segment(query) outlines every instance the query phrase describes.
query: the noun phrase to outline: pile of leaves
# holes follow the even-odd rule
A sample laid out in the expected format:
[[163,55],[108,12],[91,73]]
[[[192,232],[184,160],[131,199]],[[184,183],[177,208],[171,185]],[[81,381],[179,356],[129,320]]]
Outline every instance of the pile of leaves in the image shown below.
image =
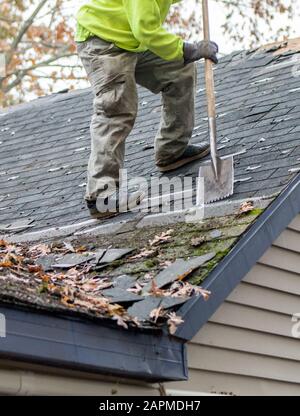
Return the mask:
[[[62,256],[70,253],[91,254],[87,247],[82,246],[74,247],[69,243],[36,244],[31,246],[27,244],[12,244],[0,239],[0,282],[11,282],[25,286],[29,291],[41,296],[49,296],[59,302],[63,306],[75,311],[84,311],[95,316],[109,318],[115,320],[117,324],[125,328],[132,326],[138,327],[142,325],[137,318],[130,316],[124,306],[116,303],[103,295],[102,290],[113,287],[113,280],[108,274],[97,274],[92,263],[87,262],[65,270],[54,270],[46,273],[42,266],[38,264],[38,260],[44,256],[53,255]],[[188,297],[200,295],[207,299],[211,293],[200,288],[179,280],[174,282],[166,289],[157,287],[154,274],[148,273],[142,281],[137,281],[128,291],[142,296],[175,297]],[[172,334],[176,331],[177,326],[184,321],[174,312],[170,312],[160,307],[150,312],[149,323],[156,326],[162,325],[167,321],[169,329]],[[157,237],[153,246],[168,239],[171,233],[169,232],[161,238]],[[148,293],[144,293],[143,287],[151,280],[151,288]]]

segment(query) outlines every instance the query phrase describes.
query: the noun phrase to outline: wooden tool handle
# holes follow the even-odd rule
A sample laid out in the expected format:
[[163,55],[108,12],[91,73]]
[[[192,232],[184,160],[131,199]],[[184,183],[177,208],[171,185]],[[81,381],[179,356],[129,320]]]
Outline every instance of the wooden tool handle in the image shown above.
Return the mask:
[[[210,59],[205,59],[205,69],[206,91],[207,96],[208,114],[208,118],[215,118],[216,116],[215,96],[214,83],[213,64]],[[208,4],[208,0],[202,0],[202,6],[204,39],[206,41],[210,41],[209,13]]]

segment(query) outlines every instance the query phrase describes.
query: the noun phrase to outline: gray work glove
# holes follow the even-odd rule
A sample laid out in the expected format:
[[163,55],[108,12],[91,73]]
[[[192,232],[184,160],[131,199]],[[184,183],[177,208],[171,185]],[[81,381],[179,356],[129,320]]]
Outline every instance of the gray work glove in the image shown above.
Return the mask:
[[215,42],[209,41],[199,41],[201,42],[192,43],[188,42],[184,42],[184,47],[183,49],[184,53],[184,57],[185,65],[199,60],[202,58],[206,58],[212,60],[216,65],[218,62],[217,54],[219,50],[218,46]]

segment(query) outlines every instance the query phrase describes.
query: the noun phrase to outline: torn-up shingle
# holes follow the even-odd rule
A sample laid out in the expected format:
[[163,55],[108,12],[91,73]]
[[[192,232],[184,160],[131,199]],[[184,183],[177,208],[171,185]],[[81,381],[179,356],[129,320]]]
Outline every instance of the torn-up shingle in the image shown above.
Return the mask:
[[86,263],[94,259],[95,257],[92,253],[92,255],[71,254],[70,254],[68,254],[62,257],[63,258],[58,259],[56,263],[51,265],[54,268],[59,268],[63,269],[68,268],[72,268],[79,265]]
[[99,263],[99,264],[110,263],[123,257],[133,251],[132,247],[127,249],[108,249],[104,255],[101,259]]
[[[192,258],[188,260],[178,259],[171,265],[158,274],[154,279],[156,284],[159,289],[171,283],[176,280],[182,280],[196,269],[208,261],[212,259],[216,254],[212,252],[201,256]],[[151,290],[152,284],[150,281],[143,289],[144,292]]]
[[117,288],[124,289],[124,290],[128,289],[134,285],[136,281],[136,278],[132,276],[126,275],[122,275],[117,277],[113,280],[113,286]]
[[53,270],[53,266],[58,260],[58,256],[56,255],[51,254],[40,257],[36,261],[36,263],[42,267],[45,272],[50,271],[48,270]]
[[128,314],[134,318],[136,318],[140,321],[145,321],[150,320],[150,315],[153,310],[160,307],[163,309],[169,309],[182,304],[186,302],[190,298],[186,297],[165,297],[147,296],[143,301],[135,303],[128,309]]
[[102,291],[103,296],[109,298],[110,302],[113,303],[131,303],[141,301],[144,299],[144,296],[140,296],[123,289],[119,288],[114,288],[110,289],[107,289]]
[[134,318],[136,318],[140,321],[144,321],[148,320],[152,311],[160,306],[161,302],[161,298],[160,297],[148,296],[143,300],[139,302],[134,303],[127,311],[130,316]]

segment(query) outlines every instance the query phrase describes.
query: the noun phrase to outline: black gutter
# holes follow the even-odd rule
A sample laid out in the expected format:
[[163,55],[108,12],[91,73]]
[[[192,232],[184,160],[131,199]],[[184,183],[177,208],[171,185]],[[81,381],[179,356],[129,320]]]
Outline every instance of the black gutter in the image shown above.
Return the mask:
[[197,297],[190,300],[179,309],[178,315],[182,316],[184,323],[178,327],[175,335],[184,340],[191,340],[202,327],[210,318],[245,276],[277,238],[281,234],[300,211],[300,174],[297,174],[287,187],[270,205],[258,218],[250,229],[246,232],[233,249],[220,263],[211,273],[204,282],[203,287],[213,293],[207,302],[201,297]]
[[0,338],[0,358],[45,365],[68,369],[92,372],[125,378],[141,379],[149,382],[187,380],[187,369],[186,348],[183,341],[166,335],[160,334],[134,332],[120,328],[112,328],[101,326],[97,323],[47,315],[29,311],[0,306],[0,313],[4,315],[6,322],[6,338]]

